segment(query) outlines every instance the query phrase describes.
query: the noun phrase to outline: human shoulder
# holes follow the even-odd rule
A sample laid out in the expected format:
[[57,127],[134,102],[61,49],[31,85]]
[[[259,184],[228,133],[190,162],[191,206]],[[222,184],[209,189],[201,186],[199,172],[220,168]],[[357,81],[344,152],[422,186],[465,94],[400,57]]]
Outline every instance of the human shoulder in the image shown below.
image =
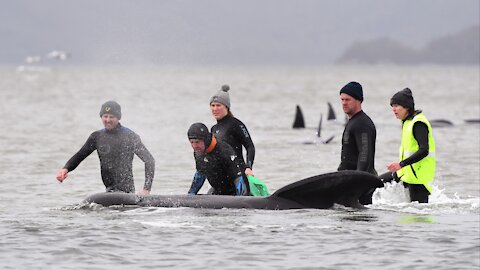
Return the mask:
[[120,125],[119,128],[119,132],[124,133],[131,133],[135,134],[136,133],[129,128],[122,125]]
[[375,126],[371,118],[362,110],[349,120],[350,128],[353,130],[375,129]]
[[235,152],[233,148],[227,143],[223,141],[219,140],[217,140],[217,144],[215,148],[216,151],[213,152],[215,152],[219,155],[225,157],[229,157],[233,154],[235,154]]
[[140,136],[135,132],[129,128],[124,126],[120,126],[118,131],[120,134],[124,134],[131,138],[138,140],[140,140]]
[[373,126],[373,122],[369,115],[367,115],[363,110],[359,112],[359,118],[360,122],[372,124]]
[[106,129],[104,128],[102,129],[100,129],[95,131],[90,134],[89,139],[94,139],[96,138],[103,133],[107,132],[106,131]]
[[235,124],[235,126],[241,127],[245,127],[245,124],[239,119],[235,117],[231,116],[231,120],[230,121]]

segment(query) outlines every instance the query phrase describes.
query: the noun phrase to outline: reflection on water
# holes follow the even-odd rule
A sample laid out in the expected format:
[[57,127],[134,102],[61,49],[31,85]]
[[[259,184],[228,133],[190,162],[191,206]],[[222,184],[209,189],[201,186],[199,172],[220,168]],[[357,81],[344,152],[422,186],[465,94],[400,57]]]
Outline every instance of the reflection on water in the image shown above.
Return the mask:
[[434,220],[435,219],[431,216],[415,215],[405,215],[400,218],[400,222],[403,223],[435,223]]
[[378,216],[371,213],[351,213],[347,215],[342,215],[340,216],[340,220],[344,221],[367,222],[374,222],[378,220]]

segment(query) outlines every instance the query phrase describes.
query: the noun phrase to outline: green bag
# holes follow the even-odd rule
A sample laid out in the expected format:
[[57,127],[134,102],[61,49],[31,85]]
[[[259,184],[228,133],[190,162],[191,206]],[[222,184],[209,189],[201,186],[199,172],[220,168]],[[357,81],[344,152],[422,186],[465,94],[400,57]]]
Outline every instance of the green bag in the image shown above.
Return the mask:
[[250,195],[255,196],[268,196],[270,195],[267,187],[265,183],[262,182],[262,181],[255,177],[250,175],[247,175],[248,180],[250,189]]

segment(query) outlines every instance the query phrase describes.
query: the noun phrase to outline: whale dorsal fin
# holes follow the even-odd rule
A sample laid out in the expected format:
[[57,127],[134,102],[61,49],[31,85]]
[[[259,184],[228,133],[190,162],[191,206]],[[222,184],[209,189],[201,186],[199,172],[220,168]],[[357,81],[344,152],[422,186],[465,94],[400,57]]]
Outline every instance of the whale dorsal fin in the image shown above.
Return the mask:
[[294,201],[308,208],[329,208],[335,203],[341,204],[350,207],[363,207],[358,203],[358,198],[365,193],[375,188],[383,187],[382,181],[376,176],[372,174],[360,171],[349,171],[347,170],[319,175],[307,178],[283,187],[271,195]]
[[336,120],[336,116],[334,111],[333,108],[333,107],[329,101],[328,104],[328,108],[329,106],[327,120]]
[[305,124],[303,114],[301,109],[299,105],[297,105],[296,107],[295,120],[294,118],[293,128],[305,128]]

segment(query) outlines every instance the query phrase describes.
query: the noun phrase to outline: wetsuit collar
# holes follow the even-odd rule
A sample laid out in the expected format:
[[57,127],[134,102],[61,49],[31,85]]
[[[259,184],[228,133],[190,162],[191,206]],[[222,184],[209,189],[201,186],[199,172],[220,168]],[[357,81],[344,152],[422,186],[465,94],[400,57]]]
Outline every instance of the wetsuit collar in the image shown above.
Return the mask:
[[403,119],[403,122],[407,120],[411,120],[417,115],[423,112],[420,110],[416,110],[413,114],[409,114],[405,119],[404,121]]
[[108,133],[114,133],[118,132],[121,128],[122,127],[120,123],[118,123],[116,127],[110,130],[109,130],[105,128],[105,131]]
[[217,143],[217,141],[214,135],[212,133],[212,139],[210,144],[206,150],[205,152],[207,153],[207,154],[212,152],[214,149]]
[[361,110],[356,113],[350,118],[348,119],[350,120],[359,115],[364,111],[362,110]]
[[225,121],[233,116],[229,114],[228,114],[222,118],[218,120],[217,119],[217,123],[219,123]]

